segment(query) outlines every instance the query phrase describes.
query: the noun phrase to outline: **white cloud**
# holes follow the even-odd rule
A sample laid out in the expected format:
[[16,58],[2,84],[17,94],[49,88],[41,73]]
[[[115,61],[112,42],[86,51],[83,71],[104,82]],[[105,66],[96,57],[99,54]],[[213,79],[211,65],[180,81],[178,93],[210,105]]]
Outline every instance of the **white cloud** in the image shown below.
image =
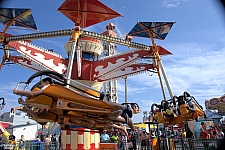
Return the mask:
[[164,0],[161,2],[161,6],[165,7],[170,8],[178,7],[181,3],[186,1],[188,0]]
[[123,32],[123,29],[121,27],[119,22],[117,18],[116,17],[113,21],[113,22],[115,26],[115,33],[117,34],[117,38],[125,39],[126,35],[124,30]]
[[[225,48],[218,49],[213,45],[203,45],[196,43],[185,43],[187,44],[173,45],[169,46],[171,50],[174,54],[173,56],[169,56],[163,57],[164,68],[172,90],[175,95],[181,95],[184,91],[188,91],[194,96],[196,95],[201,101],[202,106],[205,98],[208,99],[214,96],[220,96],[225,92],[224,82],[225,78],[224,62]],[[131,80],[132,84],[135,85],[136,90],[141,89],[144,87],[155,88],[161,91],[159,84],[158,76],[156,74],[150,77],[143,74],[140,75],[128,78]]]
[[[167,45],[167,49],[170,49],[174,55],[168,56],[163,57],[163,61],[165,71],[171,88],[174,95],[181,95],[185,91],[189,92],[193,96],[194,96],[201,106],[202,105],[204,108],[204,102],[206,99],[210,99],[214,97],[219,97],[225,93],[225,75],[224,64],[225,48],[217,45],[210,45],[198,43],[185,43],[181,44]],[[147,111],[149,112],[151,104],[155,102],[160,103],[159,99],[147,98],[146,97],[150,93],[153,97],[157,93],[151,92],[156,90],[161,92],[159,81],[157,74],[152,75],[154,76],[149,76],[144,73],[139,75],[135,76],[128,77],[128,96],[132,97],[132,100],[138,103],[143,111]],[[119,94],[124,95],[124,79],[120,79],[120,81],[118,84],[118,90]],[[138,122],[142,121],[142,113],[134,116],[134,121]],[[168,92],[164,82],[164,86],[166,93],[168,99],[169,97]],[[133,97],[138,95],[140,97],[137,99]],[[123,97],[120,98],[123,100]]]

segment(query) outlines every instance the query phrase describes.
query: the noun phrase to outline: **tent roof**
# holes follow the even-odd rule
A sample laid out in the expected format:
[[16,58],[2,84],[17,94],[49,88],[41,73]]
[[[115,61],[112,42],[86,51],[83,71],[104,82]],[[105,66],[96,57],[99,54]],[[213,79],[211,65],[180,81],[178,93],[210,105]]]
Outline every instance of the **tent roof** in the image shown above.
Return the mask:
[[0,8],[0,23],[4,24],[6,27],[13,19],[13,24],[12,22],[11,26],[17,26],[21,27],[34,29],[37,30],[37,26],[36,25],[32,14],[30,10],[30,9],[11,8]]
[[175,22],[138,22],[132,29],[128,34],[128,35],[133,36],[149,38],[151,38],[150,34],[156,39],[164,40],[172,27]]

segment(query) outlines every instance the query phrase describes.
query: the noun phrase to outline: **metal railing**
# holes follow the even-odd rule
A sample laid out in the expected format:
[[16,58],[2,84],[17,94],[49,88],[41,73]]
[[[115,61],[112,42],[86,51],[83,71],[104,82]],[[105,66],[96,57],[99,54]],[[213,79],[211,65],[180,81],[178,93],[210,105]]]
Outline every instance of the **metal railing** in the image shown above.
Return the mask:
[[13,143],[15,144],[4,143],[0,144],[0,150],[59,150],[61,149],[60,146],[59,142],[45,142],[31,141],[27,141],[22,145],[18,142]]
[[[159,148],[163,150],[215,150],[221,146],[223,139],[210,139],[192,138],[159,138],[158,143],[159,141]],[[151,146],[147,149],[153,149],[154,145],[150,144],[148,145]]]
[[[214,150],[218,149],[221,145],[223,141],[223,139],[206,139],[194,138],[190,139],[186,138],[158,138],[157,146],[153,144],[153,140],[157,138],[153,138],[146,141],[147,146],[142,148],[149,150],[154,150],[156,147],[161,150]],[[11,144],[3,143],[5,144],[0,144],[0,150],[21,150],[19,149],[26,150],[61,150],[59,142],[44,142],[30,141],[26,141],[22,147],[17,141],[15,144]],[[118,141],[116,142],[110,141],[106,143],[116,143],[119,150],[124,150],[133,149],[133,147],[134,141],[128,141],[124,140],[122,141]],[[135,144],[136,150],[142,149],[141,148],[141,142],[137,140]]]
[[202,139],[198,138],[186,139],[188,138],[182,139],[183,138],[179,139],[170,139],[170,142],[168,143],[172,143],[169,146],[170,150],[171,149],[175,148],[175,150],[216,150],[222,143],[223,139]]
[[[121,150],[127,150],[131,149],[132,150],[136,148],[136,150],[140,150],[142,148],[148,150],[160,149],[161,150],[217,150],[221,145],[223,141],[223,139],[208,139],[194,138],[188,139],[190,138],[154,138],[150,139],[147,139],[146,142],[146,146],[142,146],[141,143],[143,142],[136,140],[136,142],[128,140],[129,141],[122,140],[121,142],[120,140],[116,142],[110,141],[107,143],[117,143],[118,149]],[[157,140],[157,142],[155,141],[153,140]],[[135,147],[131,147],[135,145]]]

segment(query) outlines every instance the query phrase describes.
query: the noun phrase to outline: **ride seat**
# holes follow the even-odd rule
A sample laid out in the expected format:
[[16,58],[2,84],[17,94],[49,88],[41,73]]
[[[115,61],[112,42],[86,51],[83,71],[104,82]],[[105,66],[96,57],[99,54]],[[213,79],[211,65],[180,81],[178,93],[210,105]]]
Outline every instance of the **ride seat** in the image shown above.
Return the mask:
[[187,109],[187,105],[186,104],[182,104],[181,106],[180,104],[180,110],[181,116],[188,116],[189,114],[189,110]]
[[163,115],[170,118],[174,118],[174,115],[173,111],[172,111],[168,109],[166,110],[166,114]]
[[158,119],[158,123],[163,123],[165,120],[163,116],[163,113],[161,112],[157,112]]
[[51,97],[44,95],[39,95],[37,96],[32,96],[31,98],[27,99],[26,100],[26,104],[32,107],[43,108],[47,108],[51,107],[52,103],[53,103],[53,99]]
[[134,110],[133,108],[133,113],[136,114],[140,113],[139,112],[139,109],[135,108]]

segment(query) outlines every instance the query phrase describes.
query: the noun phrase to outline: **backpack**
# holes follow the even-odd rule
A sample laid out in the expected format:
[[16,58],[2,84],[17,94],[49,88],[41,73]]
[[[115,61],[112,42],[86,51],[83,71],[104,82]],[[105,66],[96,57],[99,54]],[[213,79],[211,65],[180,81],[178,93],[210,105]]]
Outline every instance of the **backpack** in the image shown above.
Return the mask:
[[56,138],[57,137],[53,136],[51,137],[51,141],[56,142]]

